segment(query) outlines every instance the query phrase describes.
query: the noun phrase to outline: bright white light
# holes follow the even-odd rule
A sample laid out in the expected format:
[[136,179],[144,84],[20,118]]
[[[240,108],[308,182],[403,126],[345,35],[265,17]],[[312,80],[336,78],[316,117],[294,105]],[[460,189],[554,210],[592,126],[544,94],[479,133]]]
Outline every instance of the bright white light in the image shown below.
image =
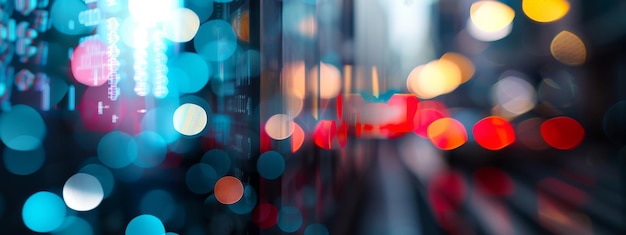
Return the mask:
[[511,33],[513,25],[514,24],[509,24],[503,28],[495,31],[485,31],[476,26],[471,20],[468,20],[466,28],[469,34],[473,37],[481,41],[496,41],[501,39],[507,36]]
[[208,119],[206,112],[201,106],[194,104],[190,103],[186,103],[177,108],[174,113],[173,120],[174,129],[178,132],[184,135],[189,136],[197,135],[199,133],[206,127]]
[[200,21],[198,15],[190,9],[184,8],[179,8],[174,10],[169,13],[168,21],[163,22],[163,29],[164,37],[170,40],[170,41],[180,43],[190,41],[196,34],[198,30],[200,25]]
[[94,209],[100,204],[104,197],[103,187],[96,177],[83,173],[78,173],[69,178],[66,182],[63,188],[63,197],[67,206],[72,209],[78,211],[88,211]]
[[146,25],[151,26],[166,19],[162,16],[168,15],[171,10],[178,7],[177,1],[171,0],[128,0],[128,9],[131,16],[140,22]]
[[292,123],[292,119],[289,115],[283,114],[276,114],[268,119],[265,125],[265,131],[272,139],[277,140],[283,140],[289,138],[292,134],[294,130],[294,126]]
[[527,112],[534,108],[536,101],[536,93],[533,86],[523,79],[512,76],[504,78],[496,83],[493,88],[494,103],[501,106],[504,110],[508,112],[513,116],[517,116]]

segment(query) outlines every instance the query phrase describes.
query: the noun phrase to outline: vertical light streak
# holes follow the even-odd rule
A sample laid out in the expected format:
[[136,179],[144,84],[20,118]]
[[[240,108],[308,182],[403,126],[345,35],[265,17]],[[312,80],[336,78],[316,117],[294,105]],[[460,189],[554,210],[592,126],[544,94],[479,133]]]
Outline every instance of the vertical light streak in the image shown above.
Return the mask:
[[164,40],[163,34],[161,30],[154,30],[152,36],[153,42],[154,64],[154,74],[153,89],[153,93],[156,98],[162,98],[166,96],[169,92],[167,87],[168,81],[167,74],[168,70],[167,65],[167,57],[165,53],[166,47]]
[[376,66],[373,66],[372,69],[372,92],[374,97],[378,98],[379,96],[379,83],[378,72]]
[[108,59],[107,64],[109,73],[107,77],[109,86],[108,91],[108,96],[109,100],[114,101],[118,98],[120,94],[120,90],[118,86],[120,78],[118,72],[120,65],[118,58],[120,54],[120,51],[117,45],[119,38],[119,34],[116,32],[119,28],[119,22],[116,18],[112,17],[107,20],[107,40],[108,44],[107,51]]
[[41,94],[42,102],[41,107],[43,111],[47,111],[50,110],[50,84],[48,80],[46,78],[46,81],[43,81]]
[[352,79],[351,81],[352,75],[352,66],[350,65],[344,65],[344,96],[347,96],[351,91],[351,85]]
[[69,111],[74,111],[75,109],[75,89],[74,85],[70,85],[68,89],[68,107]]
[[148,95],[149,91],[148,80],[148,63],[147,58],[148,56],[147,49],[149,45],[145,42],[148,41],[148,33],[146,28],[140,27],[135,28],[134,41],[135,46],[134,57],[134,75],[135,85],[134,92],[139,96],[144,96]]

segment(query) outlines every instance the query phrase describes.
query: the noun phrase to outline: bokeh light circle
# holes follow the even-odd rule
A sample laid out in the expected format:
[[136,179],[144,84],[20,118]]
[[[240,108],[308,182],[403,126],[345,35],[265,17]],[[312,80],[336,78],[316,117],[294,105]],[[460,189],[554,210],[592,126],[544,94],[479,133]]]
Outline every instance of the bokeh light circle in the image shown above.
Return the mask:
[[461,54],[453,52],[450,52],[443,54],[440,60],[447,61],[456,64],[461,74],[461,84],[470,80],[474,74],[476,69],[472,61],[468,58]]
[[511,24],[515,16],[515,12],[512,8],[505,4],[501,2],[497,1],[477,1],[471,5],[470,10],[470,18],[472,23],[482,31],[489,32],[493,32],[501,30],[505,28]]
[[141,198],[139,205],[139,212],[143,214],[149,214],[154,216],[165,222],[170,221],[174,216],[177,210],[177,206],[173,197],[170,192],[160,189],[156,189],[148,192]]
[[304,231],[304,235],[329,235],[329,232],[327,228],[322,224],[309,224]]
[[564,30],[555,36],[552,41],[550,47],[550,51],[554,58],[558,61],[566,65],[574,66],[581,65],[586,62],[587,56],[587,50],[585,45],[581,38],[575,34],[571,32]]
[[257,169],[259,173],[263,178],[271,180],[276,179],[281,176],[285,169],[285,161],[281,154],[277,152],[273,151],[268,151],[260,155],[257,161]]
[[[316,78],[319,76],[319,81],[317,79],[311,79],[308,87],[318,94],[320,98],[325,99],[329,99],[334,98],[340,93],[342,86],[342,80],[341,73],[338,68],[331,64],[321,63],[319,67],[318,66],[314,67],[311,71],[311,77]],[[319,85],[316,83],[319,82]]]
[[155,167],[162,163],[166,157],[167,151],[167,144],[165,140],[158,134],[154,132],[148,131],[144,131],[133,137],[137,147],[138,153],[136,158],[133,163],[138,166],[144,168],[150,168]]
[[232,23],[234,29],[237,35],[240,40],[248,42],[250,38],[250,28],[249,11],[246,10],[241,13],[237,15],[233,18]]
[[198,54],[189,52],[183,52],[168,60],[168,76],[173,85],[176,85],[179,92],[182,93],[194,93],[199,91],[206,86],[212,73],[211,68],[207,62]]
[[262,229],[266,229],[270,228],[275,225],[276,225],[277,222],[278,210],[274,205],[267,203],[260,203],[254,210],[252,219],[254,223],[258,225],[258,227]]
[[514,130],[512,126],[508,121],[501,117],[495,116],[491,116],[483,119],[476,123],[473,128],[473,132],[474,138],[479,145],[486,149],[491,150],[499,150],[504,148],[512,144],[516,139]]
[[113,173],[107,168],[101,165],[97,164],[90,164],[83,167],[78,171],[81,173],[86,173],[93,176],[97,178],[102,187],[103,191],[103,198],[107,198],[112,192],[115,185],[115,179]]
[[29,197],[24,204],[22,210],[22,218],[25,225],[32,231],[43,233],[50,232],[60,227],[66,218],[67,211],[63,200],[57,195],[50,192],[42,191],[34,194]]
[[24,151],[34,150],[42,145],[43,140],[47,132],[47,128],[43,119],[37,111],[31,107],[26,105],[15,105],[7,112],[0,113],[0,140],[8,147],[15,150]]
[[458,65],[450,60],[446,59],[444,60],[435,60],[428,63],[426,65],[418,66],[412,70],[407,79],[407,89],[422,99],[430,99],[453,91],[462,83],[462,75]]
[[531,19],[538,22],[544,23],[553,22],[558,20],[564,17],[568,12],[570,8],[570,3],[566,0],[522,0],[522,9],[526,16]]
[[446,106],[442,103],[438,101],[430,100],[418,102],[418,108],[414,117],[413,122],[414,131],[418,136],[426,138],[428,137],[427,131],[430,124],[438,119],[450,116],[449,112]]
[[45,151],[41,145],[40,147],[30,151],[19,151],[8,148],[5,148],[2,155],[3,162],[6,169],[10,172],[17,175],[29,175],[34,173],[38,171],[44,164],[46,156],[45,155]]
[[65,183],[63,189],[63,197],[66,205],[70,208],[77,211],[88,211],[94,209],[100,204],[104,197],[102,185],[97,178],[91,175],[84,173],[77,173],[68,179]]
[[100,86],[108,82],[108,76],[111,71],[110,67],[108,64],[111,58],[107,52],[107,44],[97,39],[89,39],[79,44],[72,53],[71,66],[72,75],[78,82],[84,85],[93,87]]
[[200,106],[196,104],[190,103],[185,103],[177,108],[173,116],[173,121],[174,129],[181,134],[188,136],[193,136],[198,134],[204,130],[206,126],[208,121],[208,117],[205,109]]
[[579,122],[572,118],[568,117],[556,117],[547,120],[540,126],[541,135],[547,144],[557,149],[564,150],[569,150],[574,148],[580,144],[584,140],[585,131],[583,127]]
[[208,193],[213,190],[216,182],[218,178],[216,172],[210,165],[202,163],[198,163],[190,167],[191,168],[187,171],[185,179],[187,187],[194,193],[199,194],[204,194]]
[[452,150],[457,148],[461,146],[466,143],[468,138],[466,130],[462,123],[452,118],[444,117],[437,120],[433,122],[428,126],[427,133],[428,137],[433,144],[438,148],[445,150]]
[[212,20],[202,24],[199,28],[195,38],[194,39],[194,47],[198,53],[205,57],[207,60],[216,62],[223,61],[231,57],[237,48],[237,37],[234,30],[229,23],[223,20]]
[[125,231],[125,235],[161,235],[165,234],[165,229],[163,223],[156,217],[152,215],[145,214],[138,216],[131,220],[128,224]]
[[534,88],[530,83],[523,79],[515,76],[508,76],[495,83],[492,89],[493,99],[493,103],[497,105],[509,116],[514,117],[525,113],[533,109],[537,101],[537,96]]
[[256,205],[258,196],[257,195],[256,191],[252,186],[248,185],[247,184],[244,188],[243,196],[240,200],[233,204],[228,205],[229,208],[233,213],[241,215],[251,213],[254,208]]
[[93,27],[89,27],[84,25],[80,23],[79,18],[80,13],[89,10],[87,6],[83,1],[79,0],[56,0],[55,2],[54,0],[50,9],[50,19],[52,26],[55,29],[60,32],[67,35],[78,35],[82,34],[87,33],[93,29]]
[[226,176],[219,179],[215,184],[214,193],[216,200],[223,204],[229,205],[238,202],[242,197],[244,193],[244,187],[242,183],[238,178],[231,176]]
[[166,106],[160,106],[149,110],[144,116],[141,121],[141,127],[143,131],[152,131],[158,134],[169,144],[170,144],[180,139],[181,135],[174,127],[173,122],[173,115],[176,110],[176,106],[172,105]]
[[218,149],[214,149],[206,152],[202,157],[201,162],[209,165],[215,170],[218,177],[222,177],[228,173],[230,169],[232,161],[228,153],[225,151]]
[[189,0],[184,3],[186,3],[185,7],[189,8],[197,14],[200,22],[203,22],[210,18],[213,13],[214,8],[214,4],[213,0]]
[[281,208],[278,214],[277,224],[280,229],[285,232],[290,233],[297,231],[301,227],[303,220],[302,214],[297,208],[289,206],[284,206],[286,207]]
[[168,15],[162,26],[163,28],[164,37],[168,39],[173,42],[180,43],[190,41],[196,34],[200,25],[200,20],[197,14],[193,11],[189,9],[185,8],[178,8],[171,11]]
[[97,148],[98,158],[103,164],[111,168],[119,169],[127,166],[133,162],[136,158],[138,153],[137,146],[133,138],[129,135],[123,132],[118,131],[114,131],[103,136],[99,143]]
[[292,123],[292,119],[289,115],[283,114],[275,114],[268,119],[265,125],[265,131],[272,139],[277,140],[283,140],[289,138],[292,134],[294,130],[294,127]]

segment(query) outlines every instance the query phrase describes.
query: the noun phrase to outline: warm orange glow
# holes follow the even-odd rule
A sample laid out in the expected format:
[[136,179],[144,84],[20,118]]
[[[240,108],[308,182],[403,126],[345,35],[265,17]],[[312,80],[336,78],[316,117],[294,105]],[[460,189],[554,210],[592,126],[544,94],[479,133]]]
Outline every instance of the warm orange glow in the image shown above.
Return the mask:
[[292,134],[294,129],[292,119],[290,116],[283,114],[276,114],[268,119],[265,125],[265,131],[272,139],[277,140],[283,140],[289,138]]
[[419,136],[424,138],[428,137],[427,132],[428,126],[433,122],[441,118],[445,117],[449,117],[449,113],[446,106],[442,102],[432,101],[423,101],[418,104],[418,108],[414,118],[414,132]]
[[455,90],[460,84],[462,80],[460,68],[453,62],[447,59],[445,60],[438,60],[432,61],[425,65],[416,67],[409,75],[407,82],[407,89],[415,94],[420,98],[427,99],[433,98],[440,95],[449,93]]
[[505,28],[511,24],[515,16],[515,12],[512,8],[505,4],[498,1],[487,1],[479,1],[472,4],[470,10],[470,18],[472,22],[476,27],[482,31],[489,32],[494,32],[499,31]]
[[[321,99],[331,99],[336,97],[341,91],[342,82],[341,79],[341,73],[338,68],[331,64],[321,63],[319,67],[318,66],[314,67],[311,71],[311,77],[316,78],[318,75],[318,69],[320,74],[319,79],[319,95]],[[311,79],[310,82],[309,87],[314,90],[311,92],[318,92],[316,88],[318,87],[317,84],[312,84],[318,79]]]
[[244,191],[243,185],[241,181],[235,177],[231,176],[225,176],[217,181],[214,188],[214,192],[216,200],[223,204],[233,204],[237,202],[242,198]]
[[461,75],[461,83],[467,82],[467,81],[471,79],[475,72],[475,67],[471,60],[463,55],[458,53],[450,52],[444,54],[441,58],[441,60],[445,60],[453,63],[457,66],[460,71]]
[[466,143],[468,138],[467,133],[463,125],[458,121],[452,118],[446,118],[441,118],[433,122],[428,126],[427,133],[428,137],[433,144],[437,147],[443,150],[452,150],[457,148],[461,146]]
[[304,102],[301,98],[292,94],[287,93],[283,95],[283,104],[284,102],[283,108],[287,110],[284,110],[284,113],[292,117],[293,118],[297,117],[301,112],[303,108]]
[[283,86],[283,91],[288,94],[290,94],[300,99],[304,99],[306,94],[305,90],[306,72],[305,65],[303,61],[297,61],[284,65],[281,72],[281,78]]
[[522,8],[525,14],[531,19],[535,21],[544,23],[557,21],[563,17],[567,14],[570,8],[570,3],[566,0],[522,0]]
[[344,68],[344,84],[343,89],[344,91],[344,95],[350,94],[351,90],[352,74],[353,67],[350,65],[345,65]]
[[298,151],[302,146],[304,142],[305,138],[305,133],[301,126],[296,123],[292,121],[292,124],[294,128],[293,134],[291,136],[292,146],[292,153],[294,153]]
[[300,33],[304,36],[308,37],[312,37],[316,35],[317,33],[317,23],[315,17],[311,15],[309,15],[309,16],[302,19],[298,25],[298,29]]
[[379,83],[378,72],[376,66],[372,67],[372,93],[374,97],[378,98],[380,94]]
[[586,48],[584,42],[575,34],[571,32],[567,31],[562,31],[553,39],[550,48],[551,53],[555,59],[564,64],[574,66],[583,64],[586,60],[587,56]]
[[249,13],[248,11],[244,11],[233,19],[232,24],[233,28],[236,33],[237,36],[240,40],[248,42],[249,40],[249,24],[250,26],[249,19]]

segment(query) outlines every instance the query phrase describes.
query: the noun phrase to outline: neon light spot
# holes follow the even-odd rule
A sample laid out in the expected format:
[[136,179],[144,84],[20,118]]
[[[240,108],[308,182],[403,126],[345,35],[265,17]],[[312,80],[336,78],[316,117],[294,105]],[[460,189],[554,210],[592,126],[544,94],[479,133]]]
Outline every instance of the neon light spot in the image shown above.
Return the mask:
[[76,47],[72,54],[71,65],[72,74],[77,81],[82,84],[88,86],[100,86],[107,83],[111,69],[108,64],[110,57],[107,52],[108,46],[103,42],[97,39],[91,39],[83,42]]
[[461,146],[466,143],[468,138],[467,133],[463,124],[456,120],[452,118],[440,118],[430,124],[427,130],[428,137],[433,144],[438,148],[445,150],[452,150],[457,148]]
[[26,226],[33,231],[43,233],[50,232],[60,227],[66,218],[66,208],[62,199],[54,193],[44,191],[40,191],[30,196],[26,201],[22,209],[22,218]]
[[474,125],[473,132],[475,140],[478,144],[486,149],[491,150],[499,150],[504,148],[514,143],[516,139],[514,130],[511,124],[506,120],[500,117],[495,116],[491,116],[481,120]]

